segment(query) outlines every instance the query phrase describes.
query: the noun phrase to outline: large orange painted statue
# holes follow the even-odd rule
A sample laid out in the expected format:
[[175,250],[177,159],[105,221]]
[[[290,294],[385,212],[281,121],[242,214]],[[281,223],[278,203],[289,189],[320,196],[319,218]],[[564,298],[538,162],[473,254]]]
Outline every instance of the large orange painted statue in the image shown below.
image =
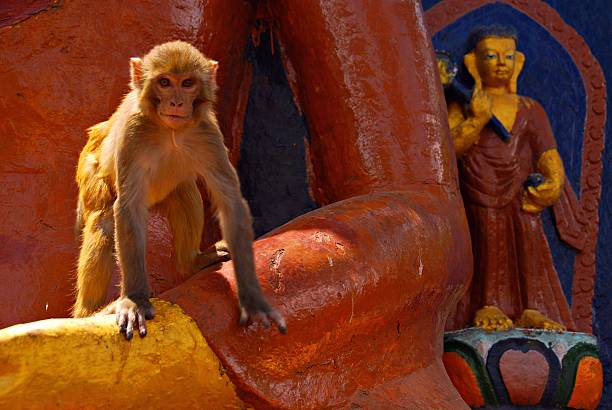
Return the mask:
[[[149,224],[149,270],[157,300],[153,301],[157,314],[144,337],[127,342],[116,331],[113,318],[53,319],[17,325],[0,330],[0,408],[133,408],[350,408],[467,409],[452,385],[441,362],[444,325],[447,317],[466,288],[472,269],[469,231],[459,190],[445,108],[419,0],[359,3],[348,0],[317,1],[269,1],[265,3],[282,42],[288,76],[310,127],[313,170],[312,192],[322,208],[297,218],[254,242],[255,267],[264,293],[286,318],[289,332],[286,336],[256,325],[240,328],[232,263],[184,279],[174,273],[168,229],[158,217]],[[219,124],[234,161],[238,155],[251,72],[244,53],[257,13],[254,3],[240,0],[162,0],[155,3],[61,2],[0,31],[0,94],[7,109],[0,119],[3,138],[0,153],[0,173],[5,189],[0,192],[0,230],[4,243],[0,268],[0,322],[5,326],[68,314],[77,246],[71,233],[76,189],[71,182],[78,153],[84,144],[83,130],[108,116],[126,89],[129,57],[142,54],[156,44],[175,39],[187,40],[219,63]]]
[[[539,215],[542,210],[555,204],[564,191],[565,173],[546,113],[538,102],[517,94],[517,80],[525,60],[524,55],[518,51],[516,33],[510,28],[495,26],[475,30],[468,41],[471,51],[464,58],[464,63],[476,83],[468,108],[452,101],[449,106],[449,120],[454,145],[459,161],[461,186],[471,231],[475,270],[470,290],[459,305],[458,312],[452,327],[464,327],[471,323],[488,330],[505,330],[513,326],[561,330],[574,327],[569,307],[560,285]],[[492,117],[511,133],[506,142],[490,123]],[[533,181],[534,177],[544,177],[541,181]]]

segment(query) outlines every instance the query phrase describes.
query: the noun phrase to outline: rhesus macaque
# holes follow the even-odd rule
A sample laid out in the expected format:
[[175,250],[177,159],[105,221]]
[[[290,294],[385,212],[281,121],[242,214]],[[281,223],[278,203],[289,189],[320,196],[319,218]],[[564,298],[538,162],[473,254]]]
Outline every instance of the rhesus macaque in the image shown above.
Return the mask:
[[[238,288],[241,324],[245,324],[249,318],[260,321],[267,327],[271,318],[282,333],[287,332],[284,318],[265,300],[256,276],[252,249],[253,235],[250,211],[241,194],[237,174],[229,160],[213,108],[215,100],[217,62],[204,57],[197,49],[185,42],[175,41],[156,46],[143,59],[131,58],[131,89],[111,118],[90,128],[89,139],[80,156],[76,178],[79,188],[77,212],[77,228],[82,235],[82,244],[78,263],[77,294],[73,315],[78,318],[91,315],[102,307],[115,262],[112,251],[116,251],[121,273],[121,292],[119,298],[102,312],[116,314],[117,325],[129,341],[136,325],[141,336],[146,335],[146,320],[155,315],[151,303],[145,263],[145,253],[148,210],[155,206],[167,216],[174,238],[174,245],[179,269],[188,275],[206,266],[226,259],[227,250],[233,259]],[[200,242],[204,224],[202,199],[196,185],[198,177],[203,178],[219,217],[222,234],[227,247],[219,244],[204,253],[200,253]]]

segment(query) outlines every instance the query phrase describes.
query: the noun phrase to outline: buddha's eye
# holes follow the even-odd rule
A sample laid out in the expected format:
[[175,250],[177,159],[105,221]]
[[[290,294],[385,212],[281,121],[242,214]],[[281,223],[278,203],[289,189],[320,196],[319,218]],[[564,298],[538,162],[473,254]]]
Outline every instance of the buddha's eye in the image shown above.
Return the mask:
[[158,83],[161,87],[165,88],[169,86],[170,86],[170,80],[168,78],[162,77],[164,78],[159,79]]
[[514,60],[514,55],[512,54],[508,54],[507,56],[506,54],[506,59],[510,60]]
[[495,59],[496,57],[496,55],[492,53],[488,53],[487,55],[486,53],[485,59],[490,60]]

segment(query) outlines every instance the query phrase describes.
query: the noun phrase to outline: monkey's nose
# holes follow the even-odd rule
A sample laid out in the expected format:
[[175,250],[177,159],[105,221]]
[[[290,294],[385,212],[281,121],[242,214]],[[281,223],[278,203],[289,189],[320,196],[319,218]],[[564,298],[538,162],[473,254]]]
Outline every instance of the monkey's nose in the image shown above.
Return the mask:
[[175,102],[171,101],[170,104],[173,107],[179,107],[179,108],[183,106],[183,102]]

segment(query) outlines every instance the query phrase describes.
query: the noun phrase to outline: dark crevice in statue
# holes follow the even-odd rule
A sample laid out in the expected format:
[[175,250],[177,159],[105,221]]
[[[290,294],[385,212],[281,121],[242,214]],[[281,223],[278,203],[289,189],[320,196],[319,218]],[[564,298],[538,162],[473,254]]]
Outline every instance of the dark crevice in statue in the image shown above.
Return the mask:
[[[244,133],[238,165],[238,169],[241,181],[242,192],[249,204],[253,215],[255,235],[258,237],[298,216],[318,208],[310,196],[307,175],[305,138],[309,138],[305,121],[294,102],[279,51],[273,52],[269,30],[260,34],[259,46],[255,47],[251,41],[247,48],[247,57],[253,68],[253,78],[244,123]],[[275,49],[280,49],[277,43]]]
[[[449,100],[448,111],[453,141],[459,164],[461,185],[472,238],[474,258],[474,274],[470,289],[458,305],[456,317],[448,323],[454,329],[474,325],[489,330],[505,330],[514,326],[560,330],[574,328],[571,312],[561,287],[539,214],[546,208],[553,206],[562,238],[578,249],[583,238],[571,231],[576,225],[571,209],[576,199],[566,178],[563,166],[546,113],[538,102],[517,94],[515,87],[526,57],[517,50],[517,35],[510,27],[492,26],[475,30],[468,41],[469,53],[464,56],[464,64],[476,83],[468,105]],[[491,119],[502,124],[511,136],[507,141],[500,137],[499,126],[493,126]],[[544,179],[526,183],[533,174],[540,174]]]

